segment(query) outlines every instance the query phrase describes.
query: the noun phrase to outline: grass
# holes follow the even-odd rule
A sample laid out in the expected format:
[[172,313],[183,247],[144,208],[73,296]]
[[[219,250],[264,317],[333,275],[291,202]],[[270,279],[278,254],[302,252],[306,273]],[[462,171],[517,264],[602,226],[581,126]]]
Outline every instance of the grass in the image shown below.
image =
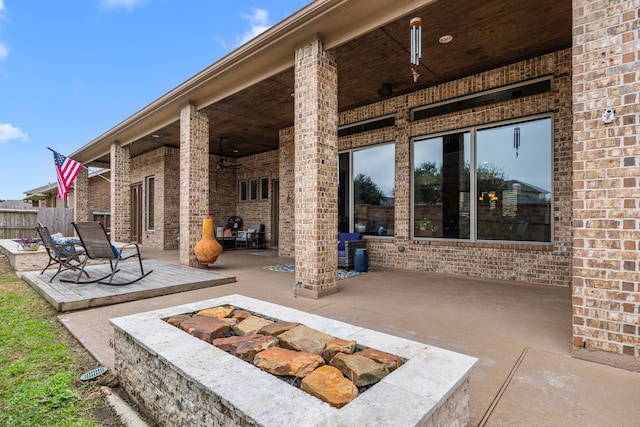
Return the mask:
[[106,399],[99,391],[100,386],[94,381],[80,381],[80,375],[99,365],[66,330],[58,321],[56,312],[28,285],[17,277],[4,257],[0,256],[0,426],[48,426],[117,426],[121,424],[108,407]]

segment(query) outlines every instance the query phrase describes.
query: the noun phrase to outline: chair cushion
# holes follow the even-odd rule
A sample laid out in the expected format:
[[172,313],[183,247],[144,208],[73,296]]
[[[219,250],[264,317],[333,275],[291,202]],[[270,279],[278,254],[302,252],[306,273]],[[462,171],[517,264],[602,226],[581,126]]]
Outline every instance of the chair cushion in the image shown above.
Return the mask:
[[346,255],[346,251],[344,250],[338,250],[338,257],[345,257]]
[[345,248],[344,241],[349,240],[361,240],[362,238],[362,233],[360,232],[348,233],[344,232],[340,232],[339,234],[338,232],[338,250],[345,250]]

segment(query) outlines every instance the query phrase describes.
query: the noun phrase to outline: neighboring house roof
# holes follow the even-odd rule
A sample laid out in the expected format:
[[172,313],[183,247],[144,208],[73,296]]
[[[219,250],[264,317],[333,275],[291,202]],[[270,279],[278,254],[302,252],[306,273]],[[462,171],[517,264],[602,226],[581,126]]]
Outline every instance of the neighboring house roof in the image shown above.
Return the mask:
[[33,206],[29,203],[25,203],[24,201],[20,200],[6,200],[0,202],[0,209],[33,209]]
[[[50,183],[46,185],[29,190],[24,192],[25,196],[24,200],[35,201],[44,199],[52,195],[57,195],[57,190],[58,188],[57,183]],[[110,175],[110,169],[105,168],[89,174],[89,178],[101,175]]]
[[53,194],[57,194],[57,183],[51,183],[34,189],[28,190],[24,192],[25,196],[24,200],[34,201],[41,200],[45,199]]

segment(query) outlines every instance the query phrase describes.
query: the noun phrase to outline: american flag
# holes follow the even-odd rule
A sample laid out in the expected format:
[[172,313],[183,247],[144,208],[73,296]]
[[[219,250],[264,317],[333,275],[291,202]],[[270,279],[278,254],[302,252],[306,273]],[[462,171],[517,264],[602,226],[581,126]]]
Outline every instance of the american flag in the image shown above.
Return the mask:
[[57,175],[58,185],[58,197],[66,201],[67,194],[76,177],[83,166],[82,164],[78,162],[66,157],[59,153],[49,148],[53,152]]

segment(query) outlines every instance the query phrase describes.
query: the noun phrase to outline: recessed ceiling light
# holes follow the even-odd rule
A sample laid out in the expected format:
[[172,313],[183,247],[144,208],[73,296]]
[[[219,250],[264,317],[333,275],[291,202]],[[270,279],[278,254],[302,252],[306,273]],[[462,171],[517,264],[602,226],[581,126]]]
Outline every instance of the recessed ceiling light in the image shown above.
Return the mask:
[[150,135],[154,138],[160,138],[160,135],[156,134],[155,134]]
[[453,40],[453,36],[451,35],[444,35],[439,38],[439,43],[441,44],[445,44],[449,43]]
[[233,149],[234,154],[235,153],[238,153],[240,151],[237,149]]

